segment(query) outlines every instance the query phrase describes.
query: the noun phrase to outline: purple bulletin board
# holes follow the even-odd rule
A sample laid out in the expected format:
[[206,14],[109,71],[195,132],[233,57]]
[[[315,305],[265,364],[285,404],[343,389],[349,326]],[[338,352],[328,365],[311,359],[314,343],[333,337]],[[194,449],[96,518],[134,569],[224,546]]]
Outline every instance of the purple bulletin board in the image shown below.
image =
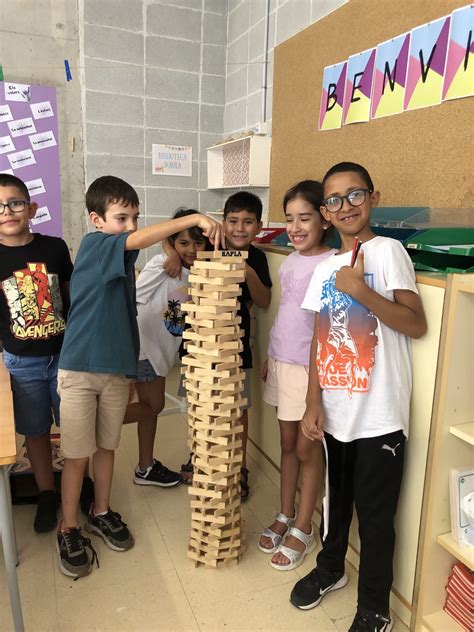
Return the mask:
[[61,189],[60,182],[56,89],[52,87],[23,84],[1,81],[0,86],[0,173],[12,173],[26,183],[32,200],[39,205],[36,215],[31,221],[31,231],[48,235],[62,237]]

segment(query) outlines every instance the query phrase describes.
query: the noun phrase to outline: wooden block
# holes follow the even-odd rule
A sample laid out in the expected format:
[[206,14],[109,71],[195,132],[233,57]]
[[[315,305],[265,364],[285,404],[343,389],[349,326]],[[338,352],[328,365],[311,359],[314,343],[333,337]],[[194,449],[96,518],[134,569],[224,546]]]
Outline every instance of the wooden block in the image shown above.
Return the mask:
[[232,259],[232,260],[240,258],[244,260],[248,258],[248,251],[242,250],[224,250],[222,251],[200,251],[196,253],[198,260],[203,260],[208,259],[213,261],[218,260]]
[[241,323],[241,316],[235,316],[232,318],[222,318],[222,314],[217,318],[209,318],[203,319],[201,316],[197,319],[191,316],[186,316],[184,321],[194,327],[210,329],[217,328],[226,328],[230,326],[235,326]]
[[194,303],[184,303],[180,305],[182,310],[189,313],[196,313],[200,315],[199,317],[206,318],[211,318],[215,315],[221,315],[226,320],[231,320],[230,316],[223,316],[229,314],[235,315],[239,307],[236,303],[233,310],[230,310],[228,307],[219,305],[202,305]]
[[196,260],[193,264],[191,269],[202,270],[228,270],[229,266],[236,270],[245,270],[245,261],[240,262],[236,261],[228,262],[214,261]]
[[192,354],[196,356],[210,356],[217,359],[227,358],[230,356],[236,356],[237,358],[237,354],[242,348],[242,344],[243,343],[239,342],[237,348],[232,349],[220,348],[215,348],[213,344],[213,348],[205,348],[196,344],[192,344],[190,341],[187,346],[188,354]]
[[204,291],[197,288],[191,287],[189,291],[190,296],[194,297],[212,299],[216,300],[221,299],[227,299],[236,298],[242,294],[242,290],[239,285],[239,288],[235,290],[230,290],[227,288],[214,288],[211,290]]
[[200,284],[204,286],[204,291],[206,288],[206,286],[210,286],[214,291],[216,287],[224,287],[229,288],[236,285],[234,277],[225,277],[221,276],[217,277],[208,277],[199,275],[189,274],[188,279],[190,283]]
[[211,298],[197,297],[196,300],[200,306],[220,306],[228,308],[240,308],[238,303],[237,298]]

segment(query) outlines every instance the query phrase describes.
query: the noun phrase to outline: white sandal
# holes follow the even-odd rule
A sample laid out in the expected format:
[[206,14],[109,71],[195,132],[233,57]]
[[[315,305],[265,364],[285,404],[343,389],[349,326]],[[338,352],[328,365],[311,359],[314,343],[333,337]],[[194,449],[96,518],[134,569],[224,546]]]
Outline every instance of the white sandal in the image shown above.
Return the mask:
[[[260,550],[265,553],[275,553],[278,548],[286,535],[291,528],[294,523],[296,519],[296,509],[293,518],[291,518],[282,513],[277,513],[275,517],[275,521],[281,522],[287,527],[284,533],[281,535],[275,532],[271,528],[266,528],[259,536],[257,545]],[[271,539],[273,544],[273,548],[264,548],[260,543],[260,539],[263,537],[267,537]]]
[[312,551],[315,547],[315,543],[313,527],[311,527],[311,533],[307,534],[295,527],[291,527],[287,533],[287,537],[291,535],[301,541],[305,545],[305,549],[301,552],[290,548],[281,544],[274,553],[280,552],[289,559],[290,563],[285,565],[277,564],[270,560],[270,565],[275,569],[281,571],[290,571],[300,566],[308,553]]

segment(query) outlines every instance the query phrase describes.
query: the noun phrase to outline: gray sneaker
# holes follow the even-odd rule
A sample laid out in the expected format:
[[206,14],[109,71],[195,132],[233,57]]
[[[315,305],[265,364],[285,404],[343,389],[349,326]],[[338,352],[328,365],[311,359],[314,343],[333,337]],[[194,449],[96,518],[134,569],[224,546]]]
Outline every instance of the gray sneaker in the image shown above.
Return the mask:
[[121,515],[113,511],[109,508],[106,514],[95,516],[90,513],[87,518],[85,526],[86,531],[101,537],[109,548],[116,551],[125,551],[133,547],[134,543],[134,539],[126,525],[121,519]]
[[[88,575],[92,570],[94,560],[99,568],[99,566],[97,554],[89,539],[83,537],[80,528],[73,528],[62,531],[58,531],[56,543],[59,559],[59,566],[62,573],[70,577],[78,578]],[[87,548],[91,553],[91,558],[86,550]]]

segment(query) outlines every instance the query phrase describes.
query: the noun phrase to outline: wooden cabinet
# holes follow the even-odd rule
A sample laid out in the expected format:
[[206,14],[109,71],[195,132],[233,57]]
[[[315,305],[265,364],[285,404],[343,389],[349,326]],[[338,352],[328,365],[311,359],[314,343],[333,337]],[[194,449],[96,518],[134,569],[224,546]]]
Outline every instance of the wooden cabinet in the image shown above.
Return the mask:
[[213,146],[207,149],[208,171],[208,189],[214,189],[248,187],[269,187],[271,138],[260,136],[248,136]]
[[442,323],[432,419],[423,498],[422,517],[415,584],[416,615],[411,627],[418,631],[443,632],[460,631],[461,627],[443,611],[446,596],[445,587],[453,564],[459,560],[472,570],[474,566],[474,547],[459,547],[451,535],[449,485],[449,469],[453,467],[474,466],[474,334],[474,275],[448,275]]

